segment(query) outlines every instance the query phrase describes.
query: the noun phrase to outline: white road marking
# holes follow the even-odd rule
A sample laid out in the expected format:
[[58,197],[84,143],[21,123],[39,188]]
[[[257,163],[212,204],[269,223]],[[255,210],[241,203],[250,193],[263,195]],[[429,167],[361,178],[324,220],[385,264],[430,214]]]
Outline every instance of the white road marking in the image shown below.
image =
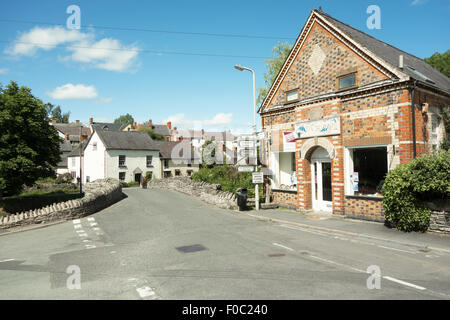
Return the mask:
[[79,233],[78,235],[81,237],[86,237],[89,236],[85,233]]
[[94,227],[98,225],[98,223],[96,222],[91,222],[90,225],[92,227]]
[[74,221],[73,219],[73,224],[79,224],[81,222],[80,219],[75,219]]
[[77,233],[85,233],[85,231],[83,230],[76,230]]
[[100,231],[100,228],[96,227],[92,229],[95,231]]
[[339,266],[347,268],[361,273],[367,273],[367,272],[353,267],[336,262],[326,259],[311,255],[308,255],[311,257],[315,259],[316,259],[332,264],[339,265]]
[[95,221],[95,218],[91,217],[88,217],[87,220],[90,221]]
[[83,228],[82,227],[82,225],[80,224],[74,224],[74,228],[77,229]]
[[146,286],[140,288],[136,288],[136,290],[142,299],[143,298],[150,297],[155,295],[155,293],[150,287]]
[[416,253],[411,251],[399,249],[395,248],[389,247],[378,245],[378,247],[391,250],[403,252],[412,254],[416,254]]
[[90,249],[95,248],[97,247],[94,245],[85,245],[86,249]]
[[387,280],[401,284],[420,290],[426,290],[426,288],[410,283],[400,280],[387,276],[385,276],[381,277]]
[[3,262],[13,261],[16,259],[8,259],[4,260],[1,260],[0,263]]
[[86,240],[81,240],[84,242],[91,242],[91,240],[85,239]]
[[295,250],[289,247],[276,243],[272,243],[273,245],[281,247],[290,251],[295,251]]

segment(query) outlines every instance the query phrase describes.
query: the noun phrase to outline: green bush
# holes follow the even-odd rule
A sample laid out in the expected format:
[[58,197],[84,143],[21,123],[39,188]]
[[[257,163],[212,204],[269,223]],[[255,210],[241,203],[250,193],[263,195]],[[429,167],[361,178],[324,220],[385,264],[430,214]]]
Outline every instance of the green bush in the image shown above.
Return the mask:
[[450,151],[442,151],[430,155],[426,155],[399,166],[387,174],[385,182],[383,186],[383,204],[387,221],[398,229],[405,231],[420,231],[425,232],[429,225],[431,210],[425,207],[423,202],[445,199],[450,196]]
[[68,183],[72,182],[73,180],[74,179],[70,173],[66,173],[62,174],[59,174],[56,179],[55,181],[57,184]]
[[233,166],[229,165],[216,165],[210,168],[202,168],[191,176],[194,181],[204,181],[210,183],[217,184],[221,184],[222,188],[222,191],[227,191],[231,192],[235,194],[238,188],[248,188],[248,197],[254,197],[254,185],[252,182],[252,174],[249,172],[238,172],[237,168]]
[[122,188],[133,187],[137,187],[141,184],[139,182],[133,181],[126,183],[128,182],[125,182],[121,181],[120,183],[122,187]]

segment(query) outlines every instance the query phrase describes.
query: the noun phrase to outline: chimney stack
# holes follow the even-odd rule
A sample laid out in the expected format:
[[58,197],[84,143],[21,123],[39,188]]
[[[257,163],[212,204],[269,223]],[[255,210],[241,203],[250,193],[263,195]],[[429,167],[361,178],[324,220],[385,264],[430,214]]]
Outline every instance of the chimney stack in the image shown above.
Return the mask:
[[169,122],[171,121],[167,122],[167,126],[170,131],[171,129],[171,122]]
[[80,120],[76,120],[76,123],[79,124],[80,122]]
[[150,130],[151,128],[152,130],[152,122],[151,118],[148,122]]
[[204,129],[201,129],[201,134],[203,137],[204,133]]
[[402,69],[404,68],[404,59],[403,55],[399,55],[399,68]]
[[137,128],[137,124],[135,121],[133,124],[133,128],[136,129]]
[[93,123],[93,117],[90,117],[89,120],[89,124],[92,125]]
[[67,134],[65,134],[65,139],[68,140],[69,140],[69,135]]

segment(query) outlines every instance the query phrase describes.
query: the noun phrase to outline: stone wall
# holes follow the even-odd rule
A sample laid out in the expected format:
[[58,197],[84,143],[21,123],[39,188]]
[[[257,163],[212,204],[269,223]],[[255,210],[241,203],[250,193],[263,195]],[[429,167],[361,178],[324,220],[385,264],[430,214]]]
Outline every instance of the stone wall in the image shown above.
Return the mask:
[[428,231],[433,232],[446,234],[450,234],[450,199],[446,199],[444,200],[438,200],[431,202],[427,202],[423,203],[425,207],[429,208],[431,211],[430,220],[429,224]]
[[107,178],[90,182],[84,185],[84,197],[81,198],[53,204],[42,208],[10,215],[0,218],[0,228],[4,229],[14,227],[36,224],[42,224],[62,220],[71,220],[95,213],[122,199],[122,190],[119,181],[115,179]]
[[221,184],[212,184],[205,182],[198,182],[193,180],[189,177],[170,177],[172,178],[156,179],[152,180],[149,186],[151,188],[155,187],[160,188],[173,190],[196,197],[207,203],[212,204],[224,209],[237,209],[237,200],[236,195],[231,192],[221,191]]

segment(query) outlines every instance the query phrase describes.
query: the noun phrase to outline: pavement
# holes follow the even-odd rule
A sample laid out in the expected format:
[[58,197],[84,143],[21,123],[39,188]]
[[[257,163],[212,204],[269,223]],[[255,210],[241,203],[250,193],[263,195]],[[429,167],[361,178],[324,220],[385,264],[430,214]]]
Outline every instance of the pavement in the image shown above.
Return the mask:
[[450,299],[450,239],[432,234],[406,233],[386,228],[382,224],[339,218],[321,214],[303,215],[297,212],[283,209],[240,212],[216,208],[192,197],[169,190],[129,188],[123,191],[128,196],[121,201],[89,217],[33,229],[4,231],[0,236],[0,299],[187,299],[191,300],[210,299],[241,300],[266,299]]

